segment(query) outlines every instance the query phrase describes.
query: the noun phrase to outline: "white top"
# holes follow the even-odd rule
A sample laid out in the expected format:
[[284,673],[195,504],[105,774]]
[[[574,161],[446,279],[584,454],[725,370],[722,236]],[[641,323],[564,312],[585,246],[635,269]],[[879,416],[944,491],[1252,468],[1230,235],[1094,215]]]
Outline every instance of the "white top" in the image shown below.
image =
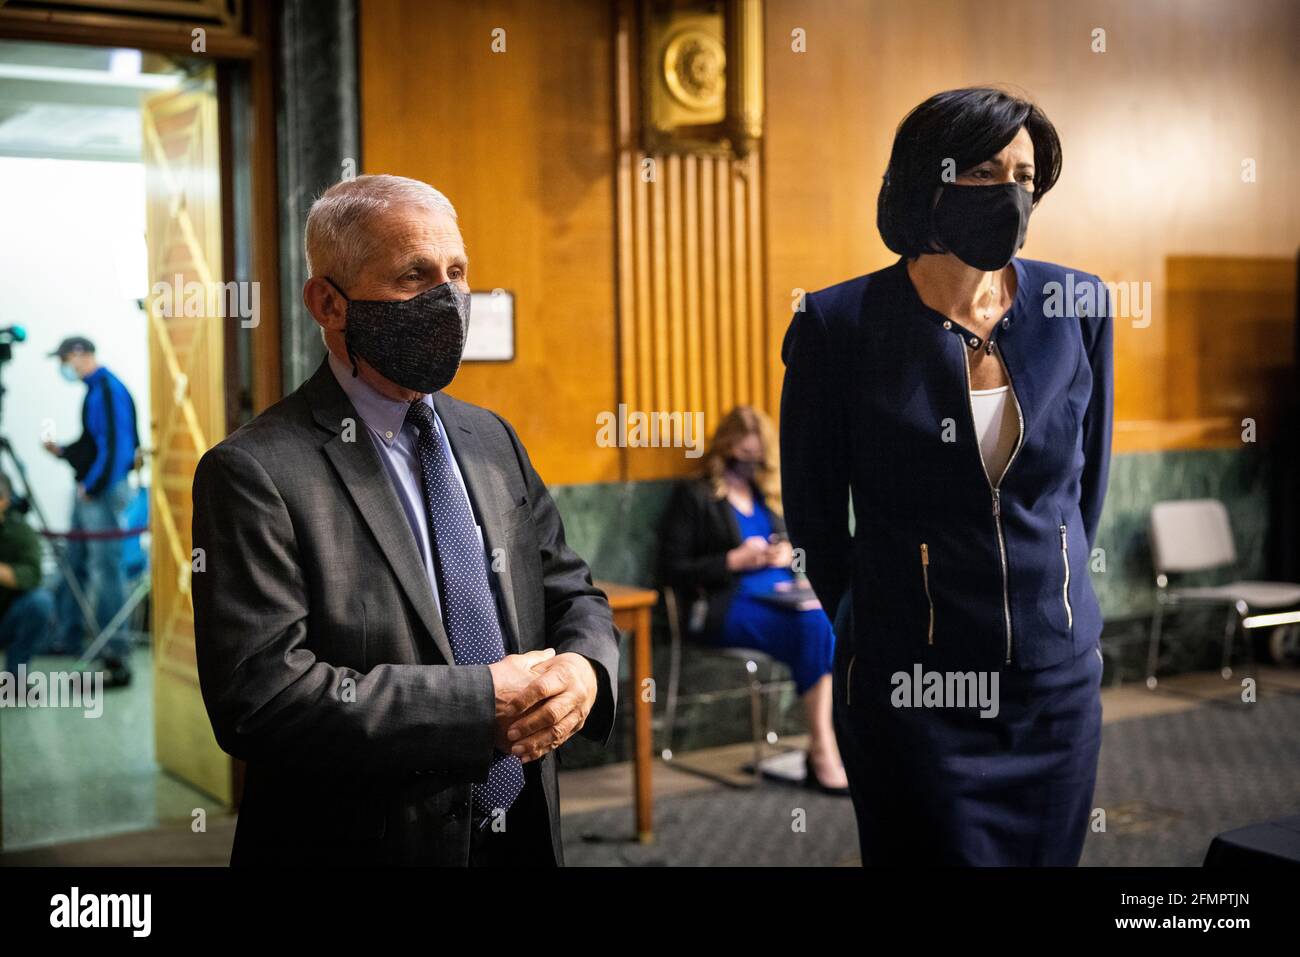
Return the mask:
[[980,450],[989,478],[995,485],[1000,478],[1012,454],[1019,437],[1020,426],[1016,404],[1011,399],[1008,385],[992,389],[970,391],[971,399]]

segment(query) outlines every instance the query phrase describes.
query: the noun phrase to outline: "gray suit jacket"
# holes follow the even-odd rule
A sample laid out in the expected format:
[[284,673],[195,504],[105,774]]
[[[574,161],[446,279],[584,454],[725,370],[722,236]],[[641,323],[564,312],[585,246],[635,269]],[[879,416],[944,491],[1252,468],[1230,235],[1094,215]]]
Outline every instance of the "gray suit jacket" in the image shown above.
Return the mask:
[[[203,455],[193,485],[193,541],[204,565],[191,579],[201,692],[219,745],[248,765],[231,863],[467,864],[469,855],[471,782],[484,781],[493,753],[494,691],[487,666],[456,666],[417,548],[395,492],[358,415],[324,362],[309,382]],[[490,411],[437,392],[434,398],[490,551],[507,652],[549,647],[586,656],[597,671],[598,699],[580,734],[605,744],[614,724],[618,671],[618,637],[606,597],[592,583],[587,565],[566,545],[560,514],[510,424]],[[563,863],[554,752],[538,761],[556,862]]]

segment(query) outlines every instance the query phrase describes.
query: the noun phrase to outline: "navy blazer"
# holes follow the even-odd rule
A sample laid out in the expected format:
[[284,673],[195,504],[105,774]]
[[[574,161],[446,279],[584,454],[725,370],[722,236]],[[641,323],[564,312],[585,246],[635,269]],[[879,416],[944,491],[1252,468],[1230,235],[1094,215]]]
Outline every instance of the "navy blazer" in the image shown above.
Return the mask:
[[[742,543],[739,524],[728,498],[717,498],[708,478],[694,477],[677,482],[660,522],[659,579],[662,584],[673,587],[677,594],[679,625],[682,635],[714,642],[721,636],[729,609],[738,587],[740,573],[729,570],[726,564],[727,553]],[[773,534],[788,534],[782,515],[771,509],[756,486],[753,491],[756,502],[761,501],[768,509]],[[700,598],[705,602],[707,609],[698,635],[689,629],[693,603]]]
[[[812,585],[835,623],[838,640],[890,671],[919,663],[932,670],[1041,669],[1097,646],[1102,615],[1088,573],[1107,483],[1112,425],[1112,326],[1106,289],[1095,276],[1039,261],[1013,259],[1018,285],[1013,304],[986,340],[923,304],[901,260],[885,269],[806,295],[785,336],[780,436],[785,513],[791,541],[802,553]],[[1020,411],[1022,434],[1000,480],[986,473],[975,432],[966,352],[979,348],[1001,352]]]

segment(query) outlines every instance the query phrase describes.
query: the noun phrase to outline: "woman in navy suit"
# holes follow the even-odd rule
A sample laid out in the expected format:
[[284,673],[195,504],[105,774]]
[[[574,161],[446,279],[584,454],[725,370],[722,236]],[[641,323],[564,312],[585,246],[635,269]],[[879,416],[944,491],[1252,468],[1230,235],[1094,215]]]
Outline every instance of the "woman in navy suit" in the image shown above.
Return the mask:
[[898,129],[877,205],[883,242],[901,258],[885,269],[807,295],[784,339],[781,450],[787,526],[820,600],[835,620],[834,723],[852,792],[864,864],[1077,864],[1089,823],[1101,732],[1100,609],[1088,576],[1107,481],[1112,413],[1112,334],[1106,289],[1094,275],[1017,257],[1031,214],[1057,180],[1062,152],[1054,126],[1036,105],[998,89],[974,88],[936,94],[909,113]]

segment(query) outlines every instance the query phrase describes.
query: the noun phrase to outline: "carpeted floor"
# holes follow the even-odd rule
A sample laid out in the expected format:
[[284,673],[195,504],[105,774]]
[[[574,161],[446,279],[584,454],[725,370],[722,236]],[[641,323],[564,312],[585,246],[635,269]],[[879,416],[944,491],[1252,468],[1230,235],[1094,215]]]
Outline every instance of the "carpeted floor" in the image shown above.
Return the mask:
[[[1105,725],[1094,806],[1106,812],[1106,831],[1088,834],[1082,865],[1200,866],[1212,837],[1223,830],[1300,812],[1300,696],[1280,693],[1251,704],[1208,702],[1183,711]],[[837,865],[858,863],[856,827],[850,801],[774,783],[757,790],[718,790],[657,800],[655,845],[644,847],[627,840],[629,814],[624,807],[564,816],[563,826],[567,862],[570,866],[767,865]]]
[[[1300,812],[1300,686],[1283,673],[1270,682],[1274,690],[1252,705],[1222,697],[1226,687],[1216,675],[1191,676],[1178,687],[1171,681],[1155,695],[1140,689],[1108,693],[1095,806],[1106,812],[1106,830],[1087,836],[1083,865],[1199,866],[1215,833]],[[562,793],[567,808],[562,825],[569,866],[648,866],[687,865],[794,866],[852,865],[858,862],[857,832],[850,801],[778,783],[766,784],[756,791],[726,788],[660,765],[656,771],[655,844],[646,847],[631,841],[630,768],[620,764],[608,769],[584,769],[563,774]],[[0,864],[63,865],[151,864],[224,866],[228,860],[234,819],[215,813],[208,834],[192,835],[188,814],[163,816],[161,827],[71,843],[48,845],[0,854]],[[740,765],[749,753],[746,745],[714,756],[728,767]]]
[[670,865],[815,866],[858,863],[857,833],[850,800],[776,783],[756,790],[712,790],[699,794],[657,800],[655,810],[655,844],[646,847],[628,840],[628,811],[620,808],[565,816],[562,823],[567,866],[666,866]]
[[1120,722],[1105,728],[1094,805],[1107,812],[1107,832],[1088,835],[1082,865],[1153,865],[1200,866],[1213,836],[1223,831],[1300,812],[1300,695],[1276,694],[1252,704],[1215,702],[1174,714]]

